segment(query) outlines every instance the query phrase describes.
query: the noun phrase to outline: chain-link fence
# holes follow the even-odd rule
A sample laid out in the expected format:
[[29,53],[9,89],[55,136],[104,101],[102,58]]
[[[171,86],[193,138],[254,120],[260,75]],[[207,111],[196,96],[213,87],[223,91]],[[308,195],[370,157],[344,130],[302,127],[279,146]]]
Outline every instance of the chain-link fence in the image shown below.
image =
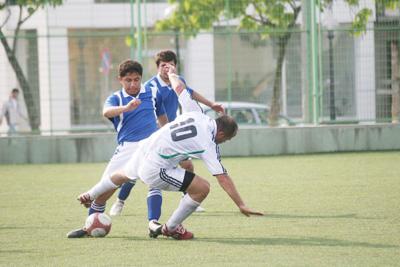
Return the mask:
[[[41,14],[28,20],[17,38],[16,58],[30,89],[24,89],[4,49],[0,48],[0,100],[7,101],[10,90],[14,87],[21,88],[20,106],[24,119],[20,120],[20,129],[29,131],[30,127],[37,128],[42,133],[112,130],[110,124],[101,115],[104,101],[108,95],[121,88],[117,78],[117,66],[123,59],[134,58],[144,65],[143,83],[157,73],[154,55],[162,49],[172,49],[178,54],[180,71],[190,86],[208,98],[234,103],[241,102],[241,107],[247,103],[257,103],[271,107],[276,99],[281,114],[288,117],[297,124],[397,122],[399,114],[399,45],[400,16],[398,11],[377,10],[370,19],[365,32],[356,34],[351,26],[352,20],[342,15],[356,12],[343,5],[336,6],[327,26],[325,15],[315,12],[315,22],[311,24],[301,19],[290,29],[277,29],[267,32],[238,29],[234,22],[229,24],[216,24],[210,31],[203,31],[193,38],[188,38],[176,31],[159,32],[154,29],[154,21],[163,18],[168,4],[164,1],[70,1],[61,6],[37,11]],[[3,39],[12,44],[14,36],[11,21],[8,30],[3,28]],[[315,45],[308,39],[315,25]],[[8,131],[4,122],[0,128],[2,135]]]

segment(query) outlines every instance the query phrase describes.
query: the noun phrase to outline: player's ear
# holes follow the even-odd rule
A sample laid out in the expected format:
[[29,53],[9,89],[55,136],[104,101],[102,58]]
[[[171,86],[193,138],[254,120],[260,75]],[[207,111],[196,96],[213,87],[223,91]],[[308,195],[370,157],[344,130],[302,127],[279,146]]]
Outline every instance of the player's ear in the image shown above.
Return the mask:
[[216,137],[216,141],[217,139],[218,141],[223,139],[225,137],[225,133],[222,131],[217,131]]

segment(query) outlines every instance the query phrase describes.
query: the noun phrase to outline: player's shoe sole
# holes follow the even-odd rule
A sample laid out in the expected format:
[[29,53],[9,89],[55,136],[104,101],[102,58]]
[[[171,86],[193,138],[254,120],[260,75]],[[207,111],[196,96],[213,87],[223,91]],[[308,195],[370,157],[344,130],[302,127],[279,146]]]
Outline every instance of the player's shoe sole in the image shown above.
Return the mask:
[[67,235],[67,238],[81,238],[88,237],[88,232],[83,229],[76,229],[78,230],[74,230],[70,231]]
[[160,235],[162,234],[162,224],[161,224],[157,221],[153,220],[149,222],[149,237],[152,238],[156,238]]

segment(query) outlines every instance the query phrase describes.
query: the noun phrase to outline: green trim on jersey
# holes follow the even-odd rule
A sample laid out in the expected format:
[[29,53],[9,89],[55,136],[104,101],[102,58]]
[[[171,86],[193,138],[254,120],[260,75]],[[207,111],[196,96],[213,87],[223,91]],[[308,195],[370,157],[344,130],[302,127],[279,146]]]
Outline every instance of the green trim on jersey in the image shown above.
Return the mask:
[[185,153],[178,153],[170,155],[164,155],[160,154],[158,155],[164,159],[168,159],[176,157],[180,155],[184,155],[189,156],[195,154],[200,154],[204,152],[206,150],[198,150],[200,151],[196,151]]

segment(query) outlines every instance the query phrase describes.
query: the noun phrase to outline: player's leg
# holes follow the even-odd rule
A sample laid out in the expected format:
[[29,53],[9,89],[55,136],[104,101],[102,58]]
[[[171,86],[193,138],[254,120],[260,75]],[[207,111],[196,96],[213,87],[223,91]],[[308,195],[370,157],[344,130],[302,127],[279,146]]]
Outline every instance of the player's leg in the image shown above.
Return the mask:
[[[132,150],[128,149],[122,150],[124,151],[123,155],[130,155],[130,159],[126,161],[126,157],[122,157],[118,156],[121,151],[119,150],[120,146],[118,146],[114,155],[110,161],[100,181],[88,191],[80,195],[77,199],[86,207],[92,207],[89,210],[89,214],[92,212],[104,211],[106,202],[112,195],[116,189],[124,183],[130,180],[134,180],[137,176],[135,167],[138,160],[139,154],[137,153],[132,154]],[[69,232],[67,235],[68,238],[78,238],[83,237],[88,235],[84,229],[79,229]],[[115,172],[116,169],[121,169],[123,168],[130,172],[130,177],[134,177],[133,179],[129,179],[123,171]],[[124,168],[126,163],[129,167]],[[94,203],[93,206],[90,204]]]
[[120,189],[119,192],[117,199],[112,206],[110,210],[110,215],[112,216],[116,216],[120,215],[124,206],[125,202],[125,201],[129,196],[131,191],[135,184],[135,181],[130,181],[128,182],[123,184]]
[[143,181],[151,187],[169,191],[175,191],[188,192],[180,202],[178,207],[167,222],[167,223],[153,230],[154,236],[161,234],[172,237],[176,239],[189,239],[193,238],[193,234],[185,229],[182,225],[182,222],[196,210],[200,203],[208,194],[210,185],[206,180],[196,175],[181,168],[161,169],[154,170],[150,164],[145,164],[140,168],[139,175]]
[[[91,202],[89,210],[89,216],[93,213],[104,213],[106,204],[106,201],[112,196],[116,189],[116,187],[114,187],[105,192],[101,194]],[[82,238],[88,236],[88,234],[84,226],[81,228],[77,229],[69,232],[67,235],[68,238]],[[86,194],[90,196],[89,192],[84,194]]]
[[[179,163],[182,168],[190,172],[194,173],[194,166],[191,159],[186,159],[188,160],[184,160]],[[196,212],[204,212],[205,210],[202,206],[198,206],[196,210]],[[182,193],[184,194],[183,197],[186,193],[186,192]]]
[[112,196],[117,188],[112,188],[107,191],[99,196],[91,203],[91,207],[89,209],[89,215],[90,215],[97,212],[98,213],[102,213],[105,211],[106,205],[107,200]]
[[148,218],[149,224],[149,237],[154,238],[155,238],[159,235],[155,233],[156,229],[158,229],[161,224],[158,222],[161,216],[162,199],[162,195],[161,190],[153,188],[150,188],[147,197]]
[[[149,237],[154,238],[158,238],[156,237],[160,234],[157,234],[157,230],[160,226],[159,220],[161,216],[162,199],[162,195],[161,190],[153,188],[150,188],[148,193],[147,200],[148,213],[149,229]],[[180,166],[188,171],[193,173],[194,168],[192,163],[191,160],[180,161]],[[201,208],[200,205],[199,208]]]
[[186,190],[187,194],[181,200],[178,207],[171,216],[168,220],[166,224],[167,229],[171,229],[172,230],[179,226],[183,221],[193,213],[200,204],[207,196],[210,191],[210,185],[208,181],[204,179],[195,174],[190,184]]
[[193,238],[193,234],[189,232],[182,226],[182,222],[194,212],[200,204],[207,196],[210,189],[210,185],[208,181],[204,179],[199,176],[193,174],[194,176],[190,184],[185,190],[187,193],[181,200],[177,209],[173,213],[166,223],[162,226],[162,235],[170,236],[176,239],[189,239]]
[[[138,142],[126,142],[122,145],[120,145],[119,153],[112,158],[119,157],[113,161],[117,162],[114,167],[113,165],[110,169],[109,173],[112,173],[121,169],[131,157],[133,153],[137,150]],[[120,215],[125,204],[126,199],[129,197],[131,191],[135,185],[135,181],[130,181],[123,184],[119,192],[117,199],[112,206],[109,212],[111,216],[115,216]]]
[[[114,192],[118,186],[111,182],[110,177],[110,172],[114,170],[119,166],[121,161],[119,160],[120,150],[120,145],[116,149],[114,154],[103,173],[101,180],[87,192],[84,193],[79,196],[78,199],[82,205],[89,209],[88,211],[88,215],[97,212],[104,212],[106,205],[106,201]],[[70,231],[67,235],[67,238],[80,238],[88,236],[86,231],[83,227],[78,229]]]
[[[89,215],[96,212],[103,213],[105,210],[106,205],[106,201],[112,196],[116,189],[124,183],[129,179],[123,174],[118,172],[110,177],[106,177],[99,182],[88,191],[80,195],[78,199],[81,203],[85,205],[88,203],[90,203]],[[84,227],[71,231],[67,235],[68,238],[80,238],[88,236],[87,232]]]

